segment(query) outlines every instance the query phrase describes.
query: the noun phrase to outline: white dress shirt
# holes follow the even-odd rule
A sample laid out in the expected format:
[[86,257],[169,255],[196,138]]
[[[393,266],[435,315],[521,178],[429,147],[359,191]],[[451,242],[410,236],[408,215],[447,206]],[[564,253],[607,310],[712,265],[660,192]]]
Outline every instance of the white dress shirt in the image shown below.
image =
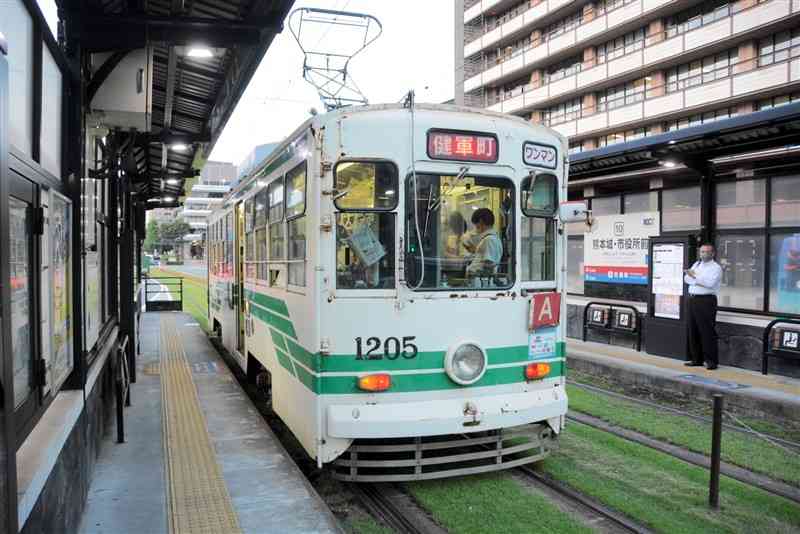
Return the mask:
[[475,253],[467,267],[467,274],[474,274],[486,270],[489,266],[493,272],[502,259],[503,248],[502,242],[494,229],[490,228],[482,234],[476,239]]
[[684,278],[685,283],[689,286],[689,295],[717,295],[720,288],[722,273],[722,269],[720,265],[713,260],[706,262],[699,261],[698,259],[690,269],[694,271],[695,277],[691,277],[687,273]]

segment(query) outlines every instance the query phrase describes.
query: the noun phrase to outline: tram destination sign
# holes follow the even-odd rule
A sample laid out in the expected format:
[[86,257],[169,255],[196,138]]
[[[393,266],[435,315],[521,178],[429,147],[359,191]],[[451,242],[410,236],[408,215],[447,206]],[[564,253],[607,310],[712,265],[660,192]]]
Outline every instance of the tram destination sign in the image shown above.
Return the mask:
[[485,133],[444,130],[429,130],[427,136],[427,152],[430,159],[461,161],[469,161],[487,163],[494,163],[498,161],[499,150],[497,137],[493,134]]

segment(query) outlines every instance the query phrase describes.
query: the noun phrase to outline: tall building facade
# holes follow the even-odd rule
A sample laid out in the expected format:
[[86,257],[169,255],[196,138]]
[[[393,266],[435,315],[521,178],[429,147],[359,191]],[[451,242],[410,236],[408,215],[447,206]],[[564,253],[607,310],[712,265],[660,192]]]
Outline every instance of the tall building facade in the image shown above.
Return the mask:
[[224,197],[231,188],[236,178],[236,166],[227,162],[207,161],[200,173],[200,179],[192,188],[185,200],[183,208],[178,214],[192,227],[192,233],[185,236],[185,241],[203,240],[205,235],[208,215],[221,203]]
[[456,51],[456,94],[464,104],[514,114],[551,127],[568,137],[572,154],[755,111],[800,99],[800,63],[790,60],[800,55],[800,0],[461,0],[461,17],[456,16],[456,35],[463,35],[462,47]]
[[[629,240],[614,240],[617,221],[654,224],[647,237],[686,238],[688,243],[713,242],[724,273],[718,299],[717,330],[722,363],[760,370],[761,337],[769,321],[778,317],[800,318],[800,169],[800,148],[770,122],[800,117],[800,0],[455,0],[456,65],[455,92],[457,103],[516,115],[557,130],[569,139],[570,161],[569,198],[586,200],[596,224],[568,229],[568,335],[579,338],[586,305],[597,300],[635,307],[644,318],[658,310],[644,275],[634,284],[629,275],[648,272],[648,257],[641,247],[635,265],[624,266]],[[743,124],[759,124],[725,150],[725,157],[714,156],[714,142],[725,144],[725,131]],[[671,142],[684,151],[698,145],[692,160],[669,148]],[[768,150],[754,148],[754,138],[773,139]],[[800,377],[797,366],[785,365],[774,371]],[[627,341],[605,336],[603,342],[623,344]],[[659,157],[660,153],[678,155],[673,159]],[[652,159],[650,167],[635,158]],[[642,334],[647,346],[649,325]]]

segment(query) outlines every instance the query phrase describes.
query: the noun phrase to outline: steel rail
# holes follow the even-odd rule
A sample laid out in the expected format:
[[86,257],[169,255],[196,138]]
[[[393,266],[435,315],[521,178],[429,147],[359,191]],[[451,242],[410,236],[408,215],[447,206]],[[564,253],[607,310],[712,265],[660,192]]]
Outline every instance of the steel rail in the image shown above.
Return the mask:
[[[710,464],[710,458],[703,454],[691,451],[683,447],[664,442],[635,431],[615,426],[595,417],[584,414],[573,413],[567,415],[568,420],[581,424],[609,433],[622,439],[636,443],[671,456],[688,463],[701,467],[708,468]],[[721,473],[738,481],[800,504],[800,488],[778,481],[735,465],[723,462],[721,468]]]
[[[567,384],[573,386],[590,391],[602,394],[641,405],[668,412],[706,423],[711,424],[712,418],[710,417],[692,413],[672,407],[634,397],[596,386],[567,379]],[[769,439],[780,444],[800,451],[800,443],[769,435]],[[758,437],[758,433],[739,426],[727,423],[723,423],[723,428],[745,434]]]
[[639,534],[648,534],[654,531],[630,519],[626,516],[604,505],[595,499],[575,490],[556,480],[536,471],[528,466],[522,466],[516,470],[529,479],[554,491],[564,498],[577,504],[581,509],[586,510],[608,522],[621,531]]
[[445,530],[437,525],[421,511],[412,509],[417,508],[407,496],[391,484],[351,483],[348,488],[358,500],[361,505],[375,518],[400,534],[446,534]]

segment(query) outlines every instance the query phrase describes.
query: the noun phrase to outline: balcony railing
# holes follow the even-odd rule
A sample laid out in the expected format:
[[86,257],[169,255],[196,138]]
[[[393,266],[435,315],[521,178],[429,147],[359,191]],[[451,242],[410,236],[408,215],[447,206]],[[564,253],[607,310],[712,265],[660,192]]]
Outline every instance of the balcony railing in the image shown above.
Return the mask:
[[[512,113],[533,107],[570,92],[625,75],[676,57],[686,52],[695,51],[707,46],[712,46],[737,32],[750,30],[765,24],[770,24],[781,18],[792,15],[790,4],[781,0],[771,0],[690,31],[671,34],[668,30],[648,36],[644,46],[634,47],[626,54],[609,59],[590,68],[584,68],[576,74],[559,80],[552,80],[535,89],[529,84],[521,85],[521,90],[513,89],[506,91],[501,97],[490,104],[491,110]],[[800,2],[794,4],[795,13],[800,12]]]
[[[754,58],[738,60],[727,66],[696,74],[680,80],[670,81],[628,93],[600,102],[596,106],[586,109],[572,110],[547,117],[544,123],[568,137],[661,119],[686,111],[716,103],[721,104],[742,97],[755,97],[766,91],[784,88],[788,93],[800,87],[800,45],[790,48],[787,55],[785,49]],[[708,81],[711,75],[715,76],[713,81]]]
[[[731,10],[731,15],[703,23],[702,17],[699,26],[691,28],[687,25],[670,28],[661,33],[649,35],[644,46],[635,42],[620,56],[606,59],[605,64],[610,66],[606,75],[596,71],[602,64],[584,70],[585,74],[594,72],[594,76],[588,75],[581,77],[601,80],[618,75],[614,70],[624,65],[626,71],[634,70],[690,50],[713,44],[736,34],[742,33],[800,12],[800,2],[788,2],[784,0],[768,0],[743,10]],[[528,46],[498,60],[494,65],[464,81],[465,91],[471,91],[499,79],[514,75],[519,76],[523,69],[534,67],[548,59],[551,55],[569,47],[573,47],[605,31],[662,6],[680,0],[639,0],[642,4],[626,4],[551,40],[544,40],[536,46]],[[630,61],[630,57],[638,53],[642,55],[640,62]]]

